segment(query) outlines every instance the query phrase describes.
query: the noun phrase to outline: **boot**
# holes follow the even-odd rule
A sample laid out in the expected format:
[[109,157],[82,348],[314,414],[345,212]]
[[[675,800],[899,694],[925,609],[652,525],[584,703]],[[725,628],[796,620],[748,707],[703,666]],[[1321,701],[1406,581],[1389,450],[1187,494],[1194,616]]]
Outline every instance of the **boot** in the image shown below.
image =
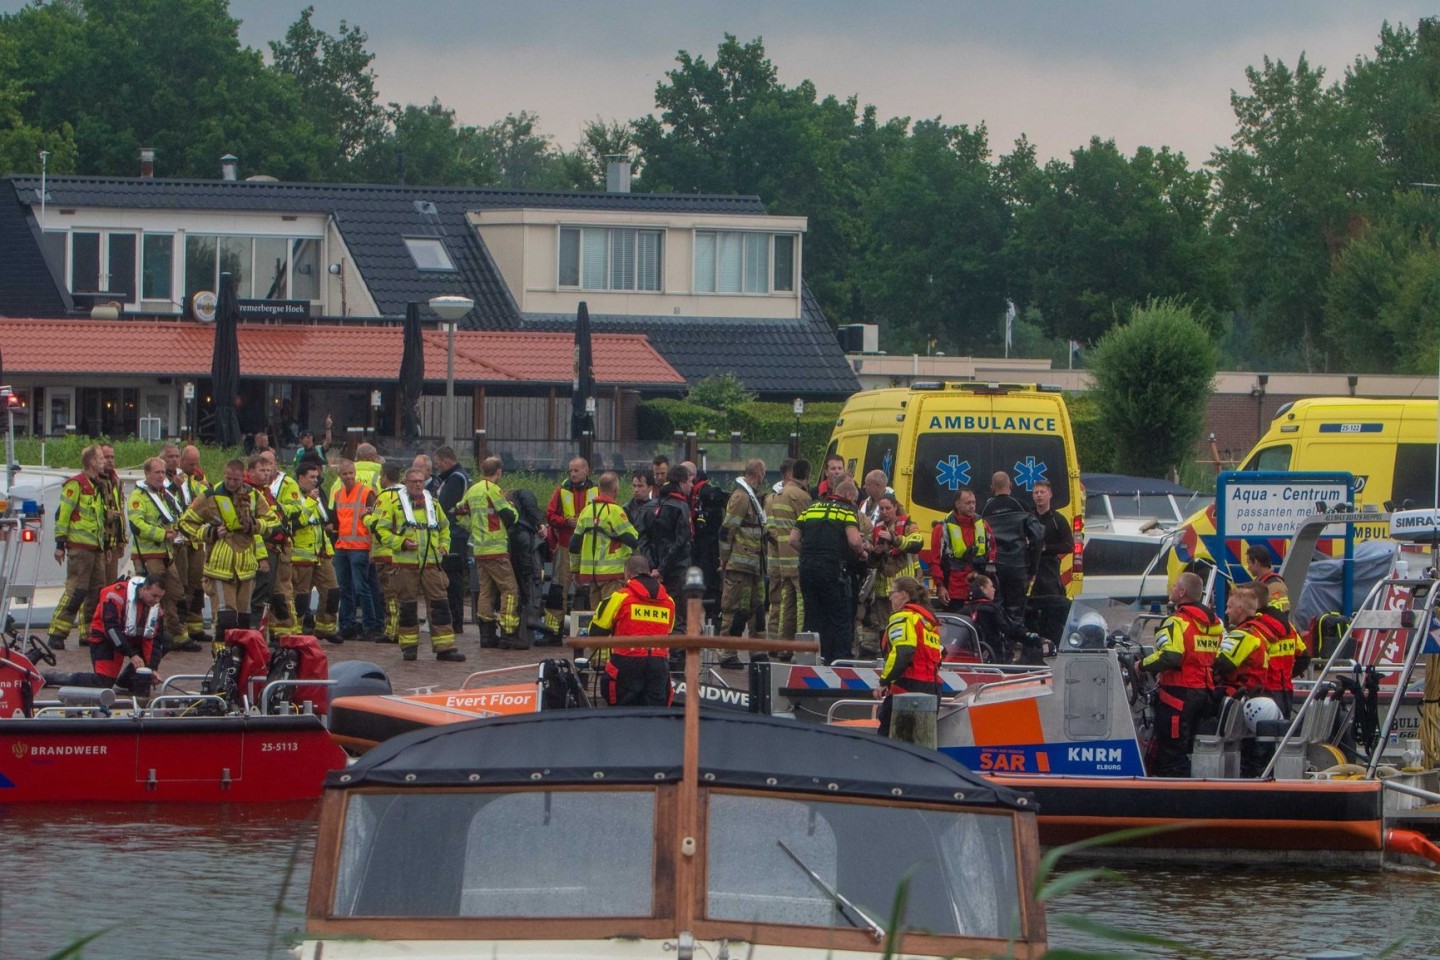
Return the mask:
[[48,647],[53,650],[66,650],[66,640],[65,636],[59,635],[49,635],[47,642]]
[[436,652],[436,660],[443,662],[466,662],[467,656],[452,647],[451,647]]
[[501,645],[498,635],[496,622],[492,620],[478,620],[477,624],[480,637],[480,648],[496,648]]
[[506,635],[501,635],[498,640],[498,646],[502,649],[513,650],[530,649],[532,644],[516,634],[508,634]]

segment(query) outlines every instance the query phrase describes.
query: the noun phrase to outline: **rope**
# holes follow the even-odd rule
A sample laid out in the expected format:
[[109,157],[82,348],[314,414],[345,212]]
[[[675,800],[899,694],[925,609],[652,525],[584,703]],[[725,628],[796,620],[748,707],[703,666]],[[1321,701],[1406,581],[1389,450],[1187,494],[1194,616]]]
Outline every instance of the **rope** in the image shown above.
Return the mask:
[[1419,708],[1420,716],[1419,738],[1423,753],[1422,765],[1427,769],[1433,769],[1440,765],[1440,711],[1436,705],[1440,698],[1440,655],[1425,655],[1425,664],[1426,676],[1424,690],[1424,701]]

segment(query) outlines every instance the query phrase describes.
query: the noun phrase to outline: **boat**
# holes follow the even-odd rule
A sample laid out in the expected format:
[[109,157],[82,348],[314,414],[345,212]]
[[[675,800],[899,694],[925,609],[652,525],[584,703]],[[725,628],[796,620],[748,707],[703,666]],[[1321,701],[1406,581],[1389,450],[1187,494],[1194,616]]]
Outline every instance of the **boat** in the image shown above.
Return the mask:
[[[427,956],[564,957],[711,957],[860,958],[888,950],[896,957],[1039,957],[1046,949],[1045,918],[1032,889],[1040,855],[1033,802],[1025,795],[977,776],[944,755],[861,732],[723,710],[701,712],[698,697],[684,707],[553,710],[492,717],[412,731],[379,744],[348,768],[326,777],[300,960]],[[646,641],[687,649],[686,681],[696,689],[700,647],[761,642],[670,636]]]
[[1130,602],[1164,601],[1168,591],[1165,558],[1177,531],[1186,518],[1215,499],[1167,480],[1105,473],[1081,473],[1081,482],[1085,490],[1084,580],[1080,597],[1085,600],[1120,599]]

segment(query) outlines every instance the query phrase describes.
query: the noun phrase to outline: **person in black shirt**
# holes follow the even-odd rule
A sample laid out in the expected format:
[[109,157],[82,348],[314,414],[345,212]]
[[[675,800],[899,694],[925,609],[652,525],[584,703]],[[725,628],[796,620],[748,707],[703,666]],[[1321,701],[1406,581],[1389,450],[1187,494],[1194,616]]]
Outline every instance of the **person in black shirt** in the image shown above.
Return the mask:
[[1061,576],[1061,562],[1065,556],[1073,554],[1075,541],[1072,528],[1065,518],[1052,509],[1053,491],[1050,482],[1040,481],[1034,485],[1032,492],[1036,509],[1036,518],[1044,534],[1034,546],[1038,556],[1026,611],[1027,628],[1057,646],[1069,612],[1069,603]]
[[[672,596],[682,596],[685,577],[691,562],[692,538],[690,499],[693,477],[687,464],[679,464],[670,469],[669,481],[659,489],[657,498],[648,510],[649,517],[642,535],[641,548],[650,559],[652,566]],[[681,633],[685,631],[683,607],[677,610],[676,624]]]
[[652,474],[645,470],[636,470],[631,476],[632,498],[623,505],[627,516],[643,540],[644,524],[648,522],[651,511],[646,509],[653,506],[655,491],[655,482]]
[[1035,518],[1023,503],[1012,494],[1011,478],[1008,473],[1001,471],[992,475],[991,496],[979,515],[987,522],[996,547],[994,564],[998,590],[997,602],[1002,605],[1009,620],[1023,623],[1027,588],[1034,575],[1033,562],[1039,558],[1034,546],[1043,538],[1043,532]]
[[847,563],[866,554],[854,507],[859,492],[853,482],[847,478],[839,481],[825,499],[817,500],[800,513],[789,536],[789,544],[799,551],[799,579],[804,602],[805,630],[819,633],[822,661],[829,663],[852,656],[854,619],[854,609]]
[[450,551],[442,559],[441,568],[447,577],[447,599],[456,636],[463,634],[464,616],[464,602],[470,579],[471,550],[467,525],[456,518],[455,510],[462,500],[470,485],[468,474],[460,468],[454,448],[447,446],[436,448],[433,458],[435,474],[432,480],[436,485],[435,497],[450,523]]

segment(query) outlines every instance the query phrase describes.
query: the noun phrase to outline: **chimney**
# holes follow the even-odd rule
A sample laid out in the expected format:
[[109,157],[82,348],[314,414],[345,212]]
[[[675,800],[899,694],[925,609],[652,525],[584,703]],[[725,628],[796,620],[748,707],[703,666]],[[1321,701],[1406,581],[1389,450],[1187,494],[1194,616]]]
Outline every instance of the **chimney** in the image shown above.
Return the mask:
[[606,192],[629,193],[631,185],[631,163],[627,154],[614,154],[607,155],[606,176]]
[[238,178],[238,158],[232,154],[227,154],[221,157],[222,176],[222,180],[235,182]]
[[140,177],[145,178],[154,178],[154,168],[155,152],[154,148],[143,147],[139,149],[140,171]]

